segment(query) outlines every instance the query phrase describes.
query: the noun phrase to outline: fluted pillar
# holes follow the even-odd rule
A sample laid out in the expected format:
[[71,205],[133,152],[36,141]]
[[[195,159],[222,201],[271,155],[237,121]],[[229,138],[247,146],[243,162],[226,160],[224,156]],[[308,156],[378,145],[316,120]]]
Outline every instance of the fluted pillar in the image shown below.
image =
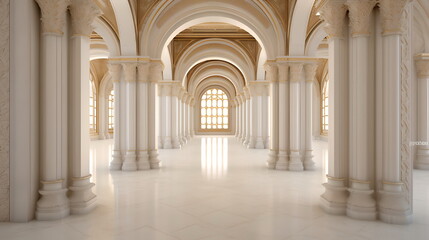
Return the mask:
[[301,120],[300,107],[301,103],[300,102],[301,98],[300,93],[300,85],[304,78],[304,63],[290,63],[290,127],[290,152],[289,171],[303,171],[303,163],[301,153],[301,144],[300,146],[301,138],[300,129],[302,124]]
[[71,66],[69,86],[69,123],[69,158],[71,162],[71,171],[70,202],[70,209],[72,214],[83,214],[92,210],[96,205],[96,195],[91,191],[95,184],[90,181],[89,142],[90,144],[89,131],[89,105],[88,101],[89,97],[89,82],[90,68],[89,64],[90,36],[93,30],[91,25],[94,20],[101,12],[95,3],[91,0],[73,0],[70,9],[72,23],[71,52]]
[[327,0],[320,8],[321,17],[325,22],[325,30],[329,36],[328,42],[329,44],[329,137],[329,152],[328,173],[327,178],[328,182],[324,184],[325,191],[321,196],[321,205],[328,213],[335,214],[345,214],[348,195],[347,189],[348,167],[349,142],[348,109],[348,47],[347,35],[345,30],[346,24],[346,8],[343,0]]
[[278,157],[275,169],[282,170],[287,170],[289,166],[289,153],[290,149],[289,146],[290,134],[289,130],[290,128],[289,124],[290,124],[289,118],[290,114],[290,102],[289,95],[290,97],[289,80],[289,65],[284,62],[279,62],[278,65],[278,131],[279,135],[278,136]]
[[163,149],[169,149],[173,148],[172,141],[171,127],[172,125],[172,96],[171,98],[172,92],[172,88],[171,83],[163,83],[159,85],[159,97],[160,103],[159,101],[160,121],[160,129],[159,129],[161,140],[160,140]]
[[315,78],[318,67],[317,63],[306,63],[304,67],[305,75],[305,137],[304,135],[305,140],[305,144],[304,148],[305,152],[304,159],[304,170],[312,170],[315,168],[315,164],[313,160],[313,147],[312,143],[313,141],[312,126],[312,122],[313,118],[312,116],[313,110],[312,112],[313,98],[313,85],[316,80]]
[[190,135],[192,139],[195,135],[195,98],[193,97],[190,103]]
[[109,73],[111,77],[113,82],[115,98],[114,103],[114,130],[113,137],[114,141],[113,150],[112,160],[110,163],[110,170],[120,170],[122,167],[121,139],[120,126],[121,106],[120,102],[121,96],[121,79],[122,65],[114,63],[109,63],[108,65]]
[[382,37],[383,52],[382,63],[383,89],[382,97],[383,101],[383,127],[382,131],[383,135],[383,176],[382,191],[380,191],[379,213],[381,221],[399,224],[411,222],[411,209],[406,194],[402,180],[401,167],[401,57],[401,17],[408,0],[380,0],[379,3],[381,12],[383,36]]
[[429,113],[429,54],[420,54],[415,57],[418,82],[418,87],[418,136],[417,157],[415,163],[415,168],[420,169],[429,170],[429,144],[428,146],[429,138],[429,117],[428,119]]
[[67,150],[61,143],[66,141],[67,132],[63,130],[65,126],[63,115],[63,107],[65,104],[65,98],[63,91],[64,85],[66,84],[63,80],[62,66],[64,57],[62,49],[63,35],[63,30],[65,25],[66,13],[70,1],[66,0],[36,0],[42,12],[42,27],[40,57],[40,93],[40,116],[42,116],[40,123],[40,168],[41,188],[39,192],[41,196],[37,203],[36,215],[36,219],[41,220],[52,220],[62,218],[70,214],[69,201],[66,194],[67,190],[64,179],[66,177],[62,170],[62,166],[67,162]]
[[[137,155],[137,164],[138,170],[146,170],[150,169],[149,154],[149,128],[148,130],[149,124],[149,81],[150,63],[148,59],[138,61],[137,70],[137,109],[136,107],[137,115],[137,140],[137,149],[136,147]],[[116,110],[116,104],[115,106],[115,112]],[[116,130],[113,132],[116,134]],[[116,123],[116,118],[115,119],[115,125]]]
[[126,115],[125,132],[125,143],[126,145],[124,159],[122,166],[122,171],[133,171],[137,170],[136,140],[136,114],[137,94],[136,90],[137,64],[133,62],[131,63],[122,63],[123,70],[124,74],[124,79],[126,94],[126,107],[125,111]]
[[248,148],[251,140],[251,121],[252,123],[251,114],[251,97],[250,92],[248,88],[245,88],[245,103],[246,111],[245,115],[246,123],[245,122],[246,133],[245,137],[244,142],[243,141],[244,146]]
[[148,98],[149,96],[148,105],[149,103],[148,112],[148,121],[149,137],[148,141],[149,161],[151,169],[156,169],[160,167],[160,161],[158,158],[158,138],[156,134],[156,122],[157,118],[156,115],[157,83],[162,80],[162,76],[164,65],[159,61],[152,61],[150,66],[149,89]]
[[349,9],[350,25],[352,33],[351,45],[352,49],[350,55],[351,66],[350,93],[350,109],[351,113],[350,124],[350,187],[348,190],[350,194],[347,204],[347,215],[355,219],[368,220],[376,220],[376,205],[374,197],[374,179],[373,175],[375,166],[374,129],[375,126],[374,103],[375,98],[374,93],[375,86],[374,71],[370,69],[374,64],[372,59],[370,47],[370,26],[371,14],[375,4],[375,0],[347,0],[346,4]]
[[278,76],[278,71],[276,63],[272,61],[268,61],[264,66],[266,73],[266,79],[270,84],[270,111],[271,115],[270,142],[270,150],[269,157],[267,161],[267,165],[269,169],[275,169],[277,160],[277,156],[279,147],[278,142],[278,135],[279,137],[278,128],[279,124],[278,120],[279,104],[279,99]]
[[187,100],[186,103],[187,114],[186,115],[187,120],[186,127],[187,131],[186,132],[186,137],[188,141],[191,139],[191,105],[192,97],[193,96],[189,95]]
[[179,133],[179,109],[180,111],[179,103],[180,85],[181,84],[177,83],[173,85],[171,101],[171,122],[172,146],[174,149],[178,149],[182,146],[180,146]]
[[239,122],[240,117],[239,110],[240,112],[239,99],[237,95],[236,98],[232,101],[234,101],[235,109],[236,118],[235,119],[235,137],[238,138],[240,133]]
[[239,95],[240,101],[240,116],[241,114],[240,121],[240,127],[241,131],[240,141],[243,142],[246,135],[245,120],[245,98],[244,93],[243,93]]

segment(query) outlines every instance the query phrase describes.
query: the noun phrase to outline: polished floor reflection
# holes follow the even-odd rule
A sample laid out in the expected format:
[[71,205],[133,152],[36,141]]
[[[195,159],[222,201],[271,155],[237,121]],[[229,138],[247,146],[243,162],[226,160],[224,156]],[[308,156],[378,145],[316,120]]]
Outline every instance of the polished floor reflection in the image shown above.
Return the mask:
[[382,239],[397,240],[401,239],[412,240],[426,239],[429,234],[429,171],[414,171],[414,224],[406,226],[389,225],[379,222],[356,221],[346,217],[327,215],[319,207],[319,197],[323,190],[321,184],[324,180],[327,158],[327,142],[315,142],[315,160],[318,168],[314,171],[301,172],[275,171],[266,169],[267,150],[246,149],[233,137],[196,137],[181,150],[160,150],[160,157],[163,161],[162,169],[136,172],[108,171],[108,165],[112,148],[112,141],[94,141],[91,146],[91,161],[99,204],[93,213],[83,216],[71,216],[60,221],[19,224],[0,223],[0,239],[15,240],[44,240],[48,239],[87,240],[179,240],[257,240],[359,240]]

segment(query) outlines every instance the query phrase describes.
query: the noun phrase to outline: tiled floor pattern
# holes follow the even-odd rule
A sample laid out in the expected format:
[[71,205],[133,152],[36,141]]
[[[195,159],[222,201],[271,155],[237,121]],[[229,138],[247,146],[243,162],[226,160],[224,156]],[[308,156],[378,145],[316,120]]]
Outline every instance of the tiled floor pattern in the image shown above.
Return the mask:
[[268,150],[247,150],[233,137],[196,137],[181,150],[160,150],[160,158],[163,162],[163,167],[159,170],[133,172],[109,171],[108,166],[112,144],[109,140],[92,142],[91,156],[99,204],[92,214],[81,216],[71,216],[60,221],[46,222],[35,221],[23,224],[0,223],[0,239],[11,240],[19,239],[43,240],[50,239],[85,240],[89,239],[106,240],[131,240],[135,239],[150,240],[239,240],[317,240],[363,240],[367,239],[386,240],[404,239],[408,240],[429,239],[429,171],[414,171],[414,223],[406,226],[391,225],[380,222],[370,222],[358,221],[342,216],[333,216],[325,214],[318,206],[319,197],[323,190],[321,184],[324,180],[324,163],[327,158],[327,142],[315,142],[315,159],[318,168],[314,171],[304,172],[292,172],[268,170],[265,166]]

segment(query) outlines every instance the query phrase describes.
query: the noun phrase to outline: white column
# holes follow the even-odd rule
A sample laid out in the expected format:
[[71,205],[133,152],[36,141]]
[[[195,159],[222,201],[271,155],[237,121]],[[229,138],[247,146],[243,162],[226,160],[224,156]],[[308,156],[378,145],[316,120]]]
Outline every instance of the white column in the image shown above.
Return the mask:
[[121,80],[122,66],[116,63],[110,62],[108,65],[109,70],[109,74],[111,75],[113,83],[114,89],[114,132],[113,136],[114,142],[112,160],[110,163],[110,170],[119,170],[122,168],[121,139],[120,123],[121,109],[121,105],[120,101],[121,97]]
[[69,88],[69,120],[68,124],[69,130],[69,158],[71,162],[71,171],[70,202],[70,210],[72,214],[83,214],[92,210],[96,205],[96,195],[92,192],[92,188],[95,184],[90,181],[89,145],[90,141],[89,132],[89,84],[90,68],[89,63],[90,35],[93,31],[91,25],[93,21],[101,12],[95,3],[90,0],[73,0],[70,9],[72,20],[72,25],[73,35],[71,38],[71,54]]
[[193,97],[190,104],[190,123],[191,137],[194,137],[195,135],[195,98]]
[[171,126],[172,140],[172,144],[173,148],[178,149],[182,146],[180,146],[179,133],[179,111],[180,109],[179,102],[180,85],[176,83],[173,87],[172,92],[172,97],[171,101],[172,105],[171,108]]
[[237,130],[238,134],[237,136],[238,140],[241,140],[242,132],[242,105],[241,96],[239,95],[236,96],[237,106],[238,106],[237,109]]
[[374,91],[375,87],[374,72],[370,71],[372,57],[369,50],[370,40],[370,20],[372,11],[375,5],[375,0],[348,0],[346,4],[349,8],[350,23],[352,34],[350,59],[351,63],[350,95],[350,108],[351,112],[350,119],[350,189],[349,187],[350,196],[347,203],[347,215],[355,219],[368,220],[376,220],[376,203],[373,195],[374,191],[372,182],[375,178],[370,174],[373,174],[375,166],[374,151],[375,138],[374,131],[375,120],[374,111]]
[[252,119],[251,118],[252,114],[251,103],[251,96],[250,92],[248,88],[246,88],[246,126],[245,124],[246,130],[246,134],[244,142],[244,146],[248,148],[251,140],[251,123]]
[[239,107],[238,100],[237,95],[233,101],[235,106],[235,116],[236,114],[235,121],[235,137],[238,138],[239,134]]
[[191,138],[192,133],[191,126],[191,122],[193,121],[191,117],[191,103],[193,99],[190,95],[187,103],[187,116],[188,120],[187,125],[187,136],[188,142]]
[[258,113],[258,106],[260,94],[260,90],[257,82],[250,82],[249,84],[249,88],[251,93],[250,104],[251,113],[250,114],[250,137],[249,141],[248,148],[252,148],[252,149],[256,147],[256,141],[258,136],[259,116],[257,115],[262,115]]
[[65,23],[66,13],[69,1],[65,0],[52,1],[44,0],[36,0],[42,11],[42,29],[40,55],[41,55],[40,70],[40,99],[41,111],[40,116],[42,116],[40,123],[40,168],[41,188],[39,192],[41,196],[37,203],[36,215],[36,219],[41,220],[50,220],[59,219],[69,215],[70,210],[69,205],[69,201],[66,194],[67,190],[64,183],[65,177],[62,171],[63,158],[65,149],[62,148],[62,143],[65,139],[64,124],[62,116],[63,108],[63,98],[62,94],[63,84],[62,60],[65,53],[62,52],[63,31]]
[[289,119],[290,113],[289,84],[288,80],[289,74],[289,65],[283,62],[279,62],[278,65],[278,114],[278,132],[278,161],[277,159],[276,169],[281,170],[287,170],[289,166],[289,157],[288,155],[290,150],[289,146],[290,134],[289,130],[290,128],[290,123]]
[[415,168],[420,169],[429,170],[429,148],[428,144],[429,140],[429,125],[428,127],[429,119],[428,120],[429,112],[429,54],[421,54],[415,57],[417,74],[418,81],[417,85],[418,85],[418,136],[419,145],[417,147],[417,157],[415,163]]
[[172,101],[172,96],[171,98],[172,92],[171,85],[170,83],[168,84],[163,84],[159,86],[160,96],[160,109],[161,113],[160,116],[161,128],[162,144],[164,149],[169,149],[173,148],[172,145],[172,137],[171,133],[172,121],[172,115],[171,117],[172,111],[171,107]]
[[149,137],[148,142],[149,160],[151,169],[156,169],[160,167],[160,161],[158,158],[158,139],[156,134],[157,130],[156,121],[157,123],[157,114],[156,105],[157,105],[156,101],[157,97],[156,98],[157,92],[157,83],[162,80],[162,76],[164,66],[163,66],[162,62],[152,61],[150,67],[149,90],[148,97],[149,95],[148,119]]
[[[155,104],[149,102],[149,77],[150,65],[149,61],[142,61],[138,63],[137,70],[137,110],[136,108],[137,114],[137,164],[138,170],[146,170],[150,169],[149,154],[148,150],[149,148],[149,129],[148,131],[149,123],[149,104]],[[115,106],[115,129],[116,129],[116,104]],[[116,130],[113,131],[116,135]],[[116,101],[116,95],[114,100]]]
[[305,75],[305,87],[306,89],[305,96],[305,143],[304,170],[312,170],[315,168],[315,164],[313,160],[313,148],[312,144],[313,140],[312,129],[312,119],[313,88],[313,84],[316,79],[315,78],[318,67],[317,63],[308,63],[304,65]]
[[[300,130],[302,124],[301,119],[300,109],[301,103],[300,104],[301,96],[300,85],[304,78],[303,63],[291,63],[290,66],[290,124],[290,154],[289,171],[303,171],[303,165],[301,153],[301,146],[300,141],[301,137]],[[281,101],[280,97],[278,101]],[[279,126],[281,123],[279,121]]]
[[407,223],[411,221],[411,209],[404,190],[404,184],[401,179],[401,57],[401,16],[408,0],[398,0],[394,1],[388,0],[379,0],[382,20],[383,35],[382,39],[383,49],[382,67],[383,85],[383,131],[383,189],[380,193],[379,209],[380,213],[380,219],[385,222],[399,224]]
[[186,112],[186,100],[188,96],[184,89],[184,92],[182,96],[181,103],[181,139],[183,144],[185,144],[187,143],[186,132],[187,131],[186,128],[187,121]]
[[180,145],[182,146],[184,145],[183,138],[183,111],[182,98],[184,93],[181,87],[178,93],[178,135],[179,133],[178,137]]
[[256,130],[255,137],[254,142],[255,140],[254,147],[257,149],[263,149],[265,148],[264,137],[264,126],[265,128],[264,118],[268,116],[264,116],[264,112],[265,110],[263,104],[263,99],[266,94],[266,84],[259,84],[259,93],[254,102],[255,102],[254,113],[252,118],[256,120],[257,122],[255,127],[255,124],[253,125]]
[[264,94],[262,97],[262,107],[261,111],[262,119],[262,136],[265,150],[270,148],[270,98],[269,93],[270,85],[266,85],[265,87]]
[[349,130],[348,121],[348,63],[347,59],[348,55],[348,42],[346,38],[345,28],[346,24],[346,8],[343,0],[327,0],[320,10],[321,16],[326,22],[325,30],[329,35],[329,127],[329,152],[328,173],[327,178],[328,182],[324,184],[325,191],[321,196],[321,205],[328,213],[335,214],[345,214],[348,195],[347,189],[348,167],[348,144],[348,128]]
[[240,96],[241,100],[241,136],[240,140],[243,144],[244,143],[246,135],[247,135],[246,130],[246,99],[244,91]]
[[124,161],[122,165],[122,171],[133,171],[137,170],[136,142],[136,99],[136,79],[137,63],[122,63],[124,75],[124,79],[126,87],[126,122],[125,124],[126,128],[125,137],[126,141]]
[[271,116],[270,118],[271,122],[270,133],[270,150],[269,157],[267,163],[269,169],[275,169],[277,160],[278,148],[279,150],[278,140],[279,132],[278,134],[279,121],[278,123],[279,105],[279,98],[278,75],[278,71],[277,66],[275,62],[269,61],[264,66],[266,73],[266,79],[270,84],[270,112]]

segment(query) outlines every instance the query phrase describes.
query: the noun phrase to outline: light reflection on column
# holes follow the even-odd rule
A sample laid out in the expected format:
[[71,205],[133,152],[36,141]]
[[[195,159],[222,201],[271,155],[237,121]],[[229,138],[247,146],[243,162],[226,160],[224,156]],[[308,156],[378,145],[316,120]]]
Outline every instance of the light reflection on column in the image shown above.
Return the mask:
[[89,166],[89,173],[92,175],[90,181],[94,183],[95,183],[95,185],[93,189],[94,193],[97,193],[97,188],[96,179],[97,181],[96,174],[96,166],[97,152],[95,148],[91,145],[90,147]]
[[226,176],[228,168],[228,138],[220,137],[204,137],[201,141],[201,166],[202,174],[206,176],[209,179],[218,179]]
[[326,175],[327,177],[328,171],[328,166],[329,162],[328,160],[329,156],[328,153],[328,149],[322,149],[322,162],[323,172],[322,170],[323,176],[323,181],[326,182],[327,180]]

